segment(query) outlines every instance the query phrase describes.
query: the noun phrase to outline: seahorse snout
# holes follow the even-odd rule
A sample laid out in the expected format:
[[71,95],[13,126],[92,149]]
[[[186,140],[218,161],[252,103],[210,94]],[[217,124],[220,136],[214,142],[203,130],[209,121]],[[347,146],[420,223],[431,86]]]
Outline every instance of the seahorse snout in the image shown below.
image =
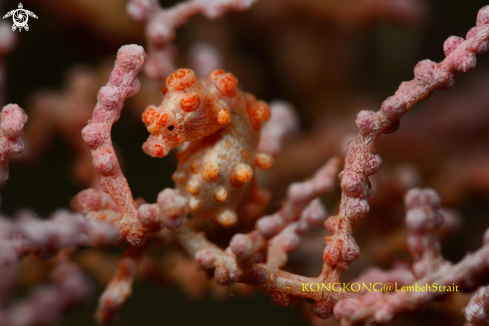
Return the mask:
[[144,152],[153,157],[160,157],[160,158],[164,157],[168,154],[171,149],[181,146],[184,143],[181,141],[177,141],[177,140],[166,137],[160,133],[155,133],[150,135],[147,141],[143,144],[143,148]]

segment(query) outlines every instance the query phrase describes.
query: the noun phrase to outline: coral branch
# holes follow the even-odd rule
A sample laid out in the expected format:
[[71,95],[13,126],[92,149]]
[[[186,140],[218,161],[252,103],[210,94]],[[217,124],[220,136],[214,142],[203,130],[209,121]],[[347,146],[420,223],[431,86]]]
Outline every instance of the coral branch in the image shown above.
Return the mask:
[[428,273],[432,273],[448,262],[444,261],[440,254],[440,245],[434,231],[442,225],[443,221],[443,216],[439,210],[440,199],[437,193],[431,189],[412,189],[405,195],[405,204],[408,210],[406,214],[406,221],[407,227],[410,231],[408,238],[408,246],[415,262],[412,267],[414,275],[418,278],[425,277]]
[[116,318],[119,310],[132,293],[132,284],[140,261],[145,250],[145,246],[140,247],[131,247],[126,250],[122,256],[115,273],[111,281],[100,298],[98,309],[96,313],[96,317],[99,322],[104,324],[109,323]]
[[477,25],[468,32],[466,40],[453,36],[447,39],[444,45],[444,50],[447,57],[442,62],[438,64],[428,60],[421,61],[416,66],[414,70],[415,79],[408,82],[403,82],[395,94],[384,101],[379,112],[367,111],[359,112],[356,122],[359,132],[349,145],[346,156],[344,169],[340,175],[343,193],[338,218],[350,224],[367,215],[369,209],[367,199],[371,191],[367,177],[379,171],[382,161],[380,156],[376,154],[374,144],[381,134],[394,132],[399,126],[399,118],[404,114],[417,102],[428,97],[432,91],[438,88],[447,89],[454,87],[456,71],[468,72],[476,67],[476,55],[486,52],[489,46],[488,40],[489,36],[489,6],[480,9],[477,19]]
[[486,244],[475,252],[466,256],[460,262],[455,265],[447,265],[441,266],[439,270],[424,277],[411,284],[428,285],[432,287],[432,291],[397,292],[393,294],[382,294],[376,298],[375,304],[365,298],[349,298],[342,301],[337,304],[334,311],[336,318],[340,319],[343,325],[350,325],[369,322],[386,323],[390,322],[398,315],[419,310],[427,304],[441,298],[445,297],[447,293],[447,287],[459,287],[462,289],[469,289],[479,282],[489,271],[489,245]]
[[0,309],[0,324],[7,326],[27,325],[46,326],[52,325],[59,321],[60,317],[71,309],[85,302],[89,297],[91,293],[91,285],[89,281],[78,266],[72,263],[63,263],[53,271],[51,278],[52,286],[38,286],[28,298],[11,306],[6,310]]
[[313,308],[314,313],[322,318],[328,318],[333,312],[333,305],[345,295],[341,292],[313,291],[308,290],[304,291],[304,286],[309,286],[310,284],[323,282],[327,284],[330,279],[331,284],[338,282],[334,274],[327,280],[322,277],[307,277],[298,275],[283,271],[274,267],[263,264],[248,264],[244,265],[237,262],[236,257],[229,247],[224,251],[213,244],[206,239],[203,233],[194,232],[186,228],[182,228],[177,231],[178,241],[190,255],[194,256],[197,261],[203,268],[211,270],[215,268],[214,274],[214,278],[217,283],[222,285],[227,284],[231,281],[243,283],[256,286],[266,292],[270,295],[273,303],[279,307],[283,307],[294,302],[296,298],[301,298],[315,301]]
[[175,38],[175,30],[186,23],[193,15],[202,14],[211,19],[216,19],[222,16],[227,11],[232,10],[243,11],[248,9],[257,0],[191,0],[180,3],[170,8],[166,9],[161,8],[157,0],[131,0],[127,5],[127,12],[132,19],[145,24],[145,32],[149,47],[148,65],[146,66],[145,73],[151,78],[163,82],[170,73],[174,70],[173,61],[175,55],[175,51],[169,43]]
[[419,62],[414,70],[415,79],[411,81],[402,83],[396,93],[384,101],[379,112],[367,111],[361,111],[357,116],[356,123],[360,133],[350,142],[346,153],[344,170],[340,174],[342,194],[338,216],[330,217],[324,225],[333,233],[333,237],[328,237],[323,259],[325,263],[323,270],[324,276],[336,272],[339,276],[347,268],[348,263],[358,258],[359,249],[351,235],[353,224],[359,219],[366,216],[369,211],[368,197],[371,192],[371,188],[368,177],[379,171],[382,161],[374,146],[376,141],[382,133],[390,133],[396,131],[400,125],[399,118],[405,113],[418,101],[428,97],[434,89],[451,89],[455,84],[455,77],[456,71],[466,72],[474,69],[476,62],[475,55],[486,52],[489,47],[489,5],[479,11],[475,27],[470,30],[467,35],[467,40],[452,36],[445,41],[444,48],[446,58],[439,64],[426,60]]
[[22,108],[15,104],[9,104],[2,109],[0,127],[0,182],[3,182],[9,178],[8,159],[8,155],[16,155],[22,152],[24,148],[24,144],[21,137],[23,132],[24,125],[27,121],[28,118]]
[[488,317],[489,309],[489,286],[484,286],[479,288],[476,292],[471,298],[469,304],[465,307],[464,311],[465,317],[467,321],[464,326],[484,326],[489,325],[489,315]]
[[230,243],[230,248],[240,262],[249,261],[260,262],[263,258],[263,252],[268,246],[268,240],[276,235],[280,232],[288,225],[298,219],[305,208],[317,197],[332,190],[335,184],[336,176],[341,164],[341,159],[334,157],[318,171],[315,174],[311,179],[300,183],[294,183],[288,189],[287,196],[287,200],[283,206],[277,213],[267,216],[261,218],[257,221],[255,230],[247,235],[243,234],[238,234],[233,237]]
[[300,242],[300,236],[304,235],[308,230],[315,226],[321,225],[327,217],[327,213],[325,208],[317,197],[305,208],[300,217],[299,221],[292,223],[284,229],[276,236],[270,240],[267,257],[267,265],[272,267],[281,268],[287,263],[288,257],[288,253],[296,249]]
[[[370,240],[367,246],[362,248],[362,255],[360,259],[364,258],[373,263],[381,264],[390,261],[398,256],[398,254],[405,251],[407,240],[411,233],[405,227],[394,230],[384,237]],[[461,221],[461,217],[457,211],[443,209],[438,212],[441,212],[443,216],[443,223],[439,228],[435,230],[436,237],[441,241],[445,240],[454,234],[460,227]]]
[[92,154],[94,167],[100,175],[102,188],[105,192],[109,193],[121,212],[122,218],[118,223],[124,237],[133,245],[142,245],[144,241],[144,231],[137,218],[137,212],[133,202],[132,194],[126,179],[123,174],[114,150],[112,144],[110,132],[113,124],[118,120],[125,99],[137,93],[140,85],[136,76],[144,67],[146,60],[146,55],[142,47],[135,45],[128,45],[122,47],[118,52],[117,58],[107,86],[102,87],[98,95],[98,101],[93,113],[93,118],[82,131],[83,139],[90,149]]
[[411,233],[408,238],[408,245],[415,261],[412,267],[413,273],[385,272],[365,273],[355,281],[360,282],[379,282],[396,284],[396,289],[408,284],[412,286],[425,286],[425,289],[407,292],[397,290],[394,294],[370,293],[360,298],[348,298],[338,303],[335,308],[335,315],[345,325],[374,322],[379,323],[387,323],[393,320],[398,315],[418,310],[436,299],[443,298],[449,292],[456,292],[460,286],[465,291],[481,281],[489,269],[489,262],[487,255],[489,248],[486,242],[484,246],[476,252],[468,255],[458,264],[454,265],[445,260],[440,256],[438,240],[433,232],[443,224],[443,217],[438,209],[440,204],[440,200],[437,193],[431,189],[412,189],[405,195],[406,213],[406,224]]
[[156,204],[143,204],[138,209],[138,219],[145,229],[156,233],[165,227],[172,228],[177,228],[183,223],[183,219],[187,214],[188,201],[185,197],[180,195],[177,191],[168,188],[159,193]]
[[6,266],[17,262],[25,255],[32,253],[42,258],[50,258],[57,254],[61,249],[75,248],[83,246],[110,246],[119,243],[120,234],[117,228],[110,223],[99,221],[89,221],[79,214],[74,214],[65,210],[59,210],[52,215],[48,220],[39,220],[32,213],[25,211],[13,222],[6,220],[1,220],[2,232],[0,235],[0,266]]

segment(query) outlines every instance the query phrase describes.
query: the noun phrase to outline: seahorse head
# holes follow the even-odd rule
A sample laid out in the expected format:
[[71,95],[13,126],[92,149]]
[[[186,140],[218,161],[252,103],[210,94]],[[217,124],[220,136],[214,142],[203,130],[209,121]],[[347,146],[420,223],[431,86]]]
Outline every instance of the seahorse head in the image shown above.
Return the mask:
[[226,99],[235,95],[238,81],[231,73],[225,73],[221,70],[214,70],[209,75],[209,79],[196,79],[193,71],[189,69],[178,69],[169,76],[166,84],[167,90],[162,104],[158,107],[151,105],[144,112],[142,117],[148,130],[151,134],[143,146],[143,150],[148,154],[154,157],[165,157],[171,149],[181,146],[186,142],[190,142],[211,135],[230,122],[230,109]]

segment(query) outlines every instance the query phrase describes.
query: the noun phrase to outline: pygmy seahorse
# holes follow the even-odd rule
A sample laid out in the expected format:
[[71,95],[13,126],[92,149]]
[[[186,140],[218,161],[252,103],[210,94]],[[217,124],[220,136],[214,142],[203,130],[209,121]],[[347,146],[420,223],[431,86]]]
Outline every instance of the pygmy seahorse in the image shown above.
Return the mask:
[[160,106],[150,106],[143,112],[143,121],[151,134],[142,147],[145,152],[154,157],[165,157],[171,149],[182,146],[186,141],[191,143],[185,149],[177,154],[179,165],[173,176],[178,191],[189,200],[189,208],[192,220],[204,224],[216,222],[225,227],[234,225],[238,220],[237,209],[247,205],[262,204],[267,200],[264,191],[258,188],[253,173],[253,166],[266,170],[272,167],[273,159],[269,154],[257,152],[261,124],[270,118],[270,110],[268,104],[255,98],[252,94],[241,91],[238,87],[238,79],[233,75],[217,69],[210,72],[207,79],[195,78],[194,72],[189,69],[179,69],[171,74],[167,80],[165,98]]

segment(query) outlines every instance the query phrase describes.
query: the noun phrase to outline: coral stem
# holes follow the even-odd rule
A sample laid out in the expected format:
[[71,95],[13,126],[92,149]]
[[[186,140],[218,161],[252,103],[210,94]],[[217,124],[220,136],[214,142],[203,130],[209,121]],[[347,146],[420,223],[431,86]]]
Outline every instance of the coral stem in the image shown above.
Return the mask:
[[130,243],[134,245],[142,245],[145,239],[143,229],[137,218],[137,211],[133,203],[133,197],[127,181],[121,169],[113,147],[110,133],[112,126],[119,118],[125,99],[139,92],[140,83],[136,76],[144,67],[146,60],[146,55],[142,47],[135,45],[128,45],[122,47],[118,52],[116,62],[107,85],[101,89],[98,95],[98,101],[93,113],[93,118],[82,131],[83,139],[91,151],[94,166],[100,177],[100,182],[103,190],[110,194],[122,214],[122,219],[118,222],[122,232]]

